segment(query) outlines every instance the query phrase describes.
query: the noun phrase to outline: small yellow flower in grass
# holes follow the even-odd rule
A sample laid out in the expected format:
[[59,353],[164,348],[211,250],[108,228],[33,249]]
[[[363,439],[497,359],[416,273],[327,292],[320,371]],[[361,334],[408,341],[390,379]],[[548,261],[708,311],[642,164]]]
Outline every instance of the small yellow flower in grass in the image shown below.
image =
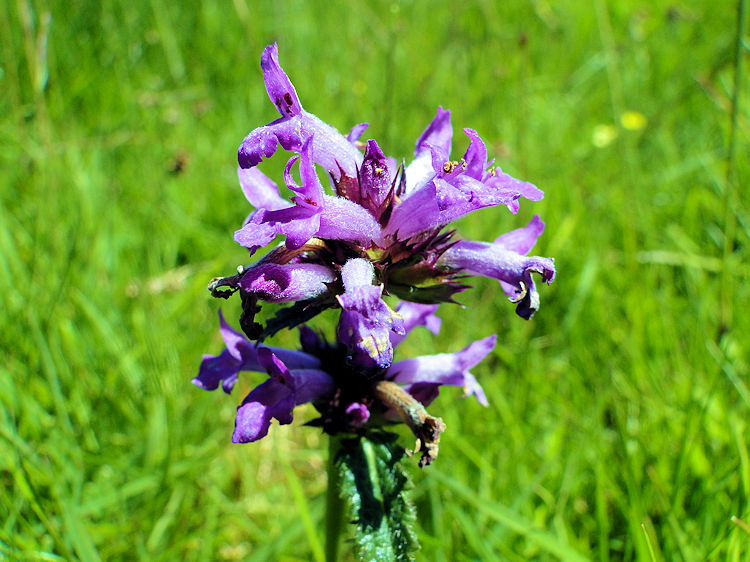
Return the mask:
[[598,148],[603,148],[612,143],[617,136],[618,133],[616,127],[610,124],[599,124],[594,127],[592,135],[592,143]]
[[620,120],[622,127],[626,129],[626,130],[637,131],[644,129],[647,124],[647,117],[640,112],[632,110],[628,110],[621,115]]

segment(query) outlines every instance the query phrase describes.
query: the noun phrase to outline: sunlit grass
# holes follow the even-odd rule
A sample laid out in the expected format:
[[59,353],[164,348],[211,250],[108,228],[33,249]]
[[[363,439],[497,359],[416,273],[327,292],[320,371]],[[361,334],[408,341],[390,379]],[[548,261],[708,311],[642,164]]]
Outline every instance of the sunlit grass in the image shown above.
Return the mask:
[[[64,3],[8,2],[0,14],[0,287],[3,311],[0,375],[0,559],[308,559],[320,548],[308,530],[323,523],[326,440],[317,430],[300,426],[314,414],[300,409],[292,427],[272,427],[269,437],[254,445],[230,444],[235,407],[255,379],[246,378],[232,396],[201,391],[190,384],[203,353],[219,352],[217,307],[235,320],[239,303],[213,301],[204,288],[211,277],[232,271],[248,257],[231,239],[249,209],[237,185],[235,149],[247,131],[276,117],[263,87],[257,60],[263,47],[275,39],[305,108],[344,130],[363,120],[386,153],[410,158],[414,141],[440,105],[453,110],[454,154],[464,151],[463,126],[477,129],[504,170],[534,182],[547,193],[542,203],[524,203],[518,217],[502,209],[482,210],[458,223],[462,236],[490,240],[539,213],[548,225],[534,253],[556,257],[558,280],[541,290],[542,308],[530,323],[517,318],[492,281],[481,281],[459,298],[467,307],[443,307],[440,337],[417,332],[398,350],[404,356],[460,349],[474,339],[498,332],[499,348],[474,370],[491,403],[485,409],[448,388],[430,409],[448,424],[437,463],[422,472],[412,466],[424,560],[485,559],[744,559],[750,552],[750,463],[748,455],[748,261],[748,87],[744,78],[732,174],[726,168],[734,81],[735,8],[704,3],[565,3],[263,2],[233,1],[191,5],[91,3],[83,10]],[[736,227],[734,244],[725,245],[725,197],[734,181],[729,217]]]

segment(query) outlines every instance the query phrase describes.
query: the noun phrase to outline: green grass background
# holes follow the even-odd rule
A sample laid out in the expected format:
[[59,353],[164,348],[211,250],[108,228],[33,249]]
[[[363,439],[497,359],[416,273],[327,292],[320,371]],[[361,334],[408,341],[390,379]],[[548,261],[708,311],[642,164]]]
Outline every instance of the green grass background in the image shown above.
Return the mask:
[[[203,392],[190,384],[203,354],[220,351],[216,312],[219,304],[235,325],[240,303],[212,301],[205,288],[209,279],[248,261],[231,236],[249,210],[235,179],[236,148],[246,132],[277,117],[266,96],[258,63],[262,48],[273,40],[306,108],[344,131],[364,120],[386,153],[409,159],[416,138],[441,104],[453,111],[455,156],[465,149],[462,126],[478,130],[505,171],[534,182],[547,193],[542,203],[524,202],[517,217],[500,208],[480,211],[458,223],[463,236],[489,240],[540,213],[548,226],[533,253],[556,257],[558,280],[541,290],[542,308],[530,323],[517,318],[494,282],[482,280],[460,297],[466,308],[443,306],[441,336],[416,333],[399,349],[400,357],[460,349],[475,339],[498,332],[498,349],[474,371],[491,401],[486,409],[449,388],[429,410],[448,424],[437,463],[422,472],[411,462],[422,560],[702,560],[743,560],[750,556],[749,372],[748,155],[750,120],[747,78],[739,84],[743,106],[732,120],[737,16],[735,2],[677,1],[380,2],[351,1],[57,2],[3,0],[0,10],[0,319],[0,558],[27,560],[296,560],[322,556],[326,439],[315,429],[300,426],[313,412],[300,408],[293,426],[273,426],[268,439],[241,447],[230,443],[235,407],[254,379],[248,376],[232,396]],[[645,127],[627,128],[627,112],[643,114]],[[291,345],[293,334],[281,334],[277,341]]]

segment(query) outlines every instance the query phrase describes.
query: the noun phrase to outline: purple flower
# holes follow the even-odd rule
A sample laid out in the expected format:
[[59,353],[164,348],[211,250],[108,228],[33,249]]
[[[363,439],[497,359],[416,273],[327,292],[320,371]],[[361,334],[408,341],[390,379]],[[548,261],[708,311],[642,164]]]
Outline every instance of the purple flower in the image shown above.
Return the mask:
[[232,440],[236,443],[256,441],[266,435],[272,418],[276,418],[281,424],[291,423],[294,405],[322,400],[331,395],[334,389],[333,377],[321,369],[320,359],[308,353],[264,346],[250,342],[243,334],[232,329],[220,314],[220,331],[227,347],[217,356],[205,355],[197,376],[193,379],[193,383],[206,390],[215,390],[220,383],[226,393],[231,393],[237,381],[239,372],[246,371],[266,372],[270,378],[250,392],[238,408]]
[[367,371],[372,369],[388,367],[391,363],[393,354],[390,333],[405,335],[404,323],[402,317],[392,311],[381,298],[383,289],[382,285],[374,286],[372,282],[374,274],[374,269],[371,263],[361,258],[348,260],[341,272],[345,293],[337,297],[342,309],[338,330],[338,340],[350,350],[350,362],[356,364],[360,370]]
[[[321,414],[318,424],[330,433],[347,432],[362,432],[415,409],[422,409],[434,400],[440,386],[449,385],[463,387],[465,395],[474,394],[482,405],[487,403],[483,391],[469,370],[488,354],[494,346],[495,335],[481,340],[456,353],[421,357],[399,361],[387,368],[375,369],[351,360],[351,351],[345,343],[331,346],[306,327],[300,329],[301,350],[295,351],[253,343],[241,333],[230,328],[220,313],[220,330],[226,347],[218,356],[205,356],[193,383],[206,390],[214,390],[220,385],[229,394],[236,384],[239,373],[244,371],[265,372],[268,378],[251,390],[238,407],[232,441],[238,443],[257,441],[267,434],[272,418],[283,424],[292,423],[294,406],[311,402]],[[425,326],[436,334],[440,323],[434,315],[436,306],[402,302],[398,316],[401,329],[388,331],[384,337],[390,338],[389,346],[396,346],[414,327]],[[365,287],[362,264],[356,260],[344,274],[346,280],[352,282],[355,288]],[[390,401],[394,393],[387,387],[395,383],[409,399]],[[437,453],[436,447],[430,448],[426,462],[430,462]],[[415,433],[424,429],[417,423],[408,422]]]
[[[232,329],[226,322],[223,316],[219,311],[220,331],[226,347],[219,356],[204,355],[198,375],[192,382],[204,390],[215,390],[221,382],[224,391],[229,394],[233,390],[239,371],[261,371],[265,370],[258,357],[258,350],[264,348],[249,341],[245,335]],[[311,355],[300,352],[291,351],[281,348],[268,347],[274,354],[282,359],[292,369],[303,369],[316,368],[320,366],[320,361]]]
[[276,151],[279,144],[286,150],[300,152],[305,140],[315,135],[314,148],[317,162],[329,170],[342,170],[351,174],[356,173],[356,168],[362,161],[362,155],[349,140],[339,134],[336,130],[302,108],[293,85],[279,65],[277,46],[273,44],[265,49],[261,57],[261,65],[268,95],[281,114],[281,118],[267,125],[253,130],[243,141],[238,152],[239,165],[243,168],[249,168],[260,163],[262,159],[271,157]]
[[450,270],[494,278],[499,281],[511,301],[517,304],[516,312],[523,318],[529,319],[539,307],[539,298],[531,273],[541,274],[542,281],[548,284],[552,282],[555,276],[554,262],[551,258],[525,257],[545,228],[539,216],[534,216],[527,226],[507,233],[499,237],[492,243],[468,241],[460,241],[444,252],[438,261],[438,266]]
[[[249,133],[238,152],[240,184],[248,200],[255,208],[234,238],[252,253],[283,236],[285,252],[279,249],[239,275],[219,280],[219,285],[239,289],[256,300],[279,302],[317,299],[323,308],[334,306],[342,309],[338,336],[346,340],[353,361],[379,369],[390,364],[392,353],[385,333],[399,327],[380,295],[391,294],[407,301],[433,303],[453,301],[453,295],[468,287],[461,282],[467,274],[491,276],[500,280],[521,317],[528,318],[539,308],[539,299],[532,275],[540,275],[547,284],[554,278],[554,264],[550,258],[524,257],[544,225],[537,217],[529,227],[502,236],[492,244],[457,239],[445,225],[477,209],[503,204],[516,214],[521,196],[536,202],[544,194],[532,184],[507,176],[488,159],[486,146],[474,129],[464,129],[469,144],[461,160],[451,160],[452,129],[449,111],[439,108],[435,117],[417,140],[413,161],[405,166],[386,156],[375,141],[358,142],[368,124],[356,125],[346,137],[303,109],[293,85],[279,64],[276,44],[266,47],[260,60],[269,97],[282,117]],[[283,181],[293,194],[289,201],[281,196],[278,187],[254,167],[274,154],[278,146],[297,153],[286,164]],[[350,262],[358,260],[370,262],[364,281],[348,284],[342,275]],[[318,164],[332,179],[333,194],[326,194],[315,169]],[[529,245],[522,250],[515,239]],[[293,176],[298,167],[299,181]]]
[[278,264],[274,263],[259,263],[254,267],[248,268],[239,279],[239,288],[248,293],[254,293],[260,298],[269,302],[282,302],[295,301],[313,298],[327,292],[326,284],[334,281],[336,276],[333,270],[323,265],[306,263]]
[[496,336],[493,335],[473,343],[461,351],[453,353],[446,353],[403,360],[392,364],[386,374],[386,379],[401,384],[407,385],[406,390],[423,404],[428,405],[437,397],[439,387],[444,385],[457,386],[463,388],[466,396],[475,395],[480,404],[487,406],[488,402],[481,387],[468,369],[476,365],[493,349],[496,342]]

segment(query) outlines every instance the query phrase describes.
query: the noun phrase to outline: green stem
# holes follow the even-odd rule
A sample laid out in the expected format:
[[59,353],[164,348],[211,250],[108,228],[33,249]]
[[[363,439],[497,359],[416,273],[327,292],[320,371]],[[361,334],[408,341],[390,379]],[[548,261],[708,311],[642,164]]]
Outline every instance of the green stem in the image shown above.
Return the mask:
[[735,39],[734,91],[732,96],[727,157],[726,184],[724,194],[724,220],[723,279],[721,285],[720,320],[718,339],[731,329],[733,312],[732,308],[733,274],[731,263],[734,252],[737,222],[736,215],[737,195],[736,156],[736,140],[740,110],[740,99],[743,78],[742,73],[744,27],[746,4],[745,0],[739,0],[737,7],[737,25]]
[[329,452],[327,464],[327,473],[328,481],[326,511],[326,562],[335,562],[338,558],[338,550],[343,518],[343,503],[340,497],[339,492],[338,472],[335,467],[335,457],[340,445],[339,440],[333,436],[329,436]]

